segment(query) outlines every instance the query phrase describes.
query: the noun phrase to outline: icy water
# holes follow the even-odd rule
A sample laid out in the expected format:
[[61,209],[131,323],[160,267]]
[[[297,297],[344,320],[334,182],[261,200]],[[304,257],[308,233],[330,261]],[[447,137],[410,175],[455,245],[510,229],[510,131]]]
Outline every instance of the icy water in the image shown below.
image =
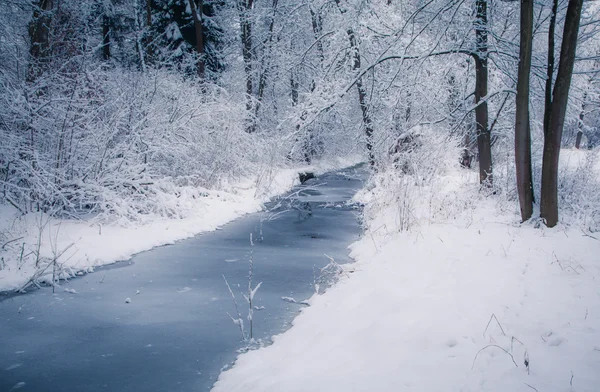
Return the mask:
[[[112,391],[209,391],[223,367],[231,365],[243,345],[239,329],[227,314],[235,315],[235,308],[222,276],[226,277],[236,295],[242,314],[247,314],[247,306],[240,292],[246,290],[251,248],[254,261],[254,283],[262,282],[253,304],[262,309],[254,312],[254,337],[268,341],[272,335],[286,331],[302,305],[284,301],[281,297],[291,297],[299,302],[312,296],[315,270],[328,264],[325,253],[341,263],[349,261],[347,246],[358,238],[360,233],[356,207],[346,203],[362,185],[367,170],[360,168],[352,168],[322,176],[296,188],[290,195],[269,204],[267,211],[246,216],[224,226],[219,230],[136,255],[130,260],[99,269],[94,273],[66,282],[54,295],[49,287],[18,296],[0,297],[0,391],[68,391],[79,392]],[[250,232],[254,238],[254,248],[250,247]],[[63,289],[76,290],[71,294]]]

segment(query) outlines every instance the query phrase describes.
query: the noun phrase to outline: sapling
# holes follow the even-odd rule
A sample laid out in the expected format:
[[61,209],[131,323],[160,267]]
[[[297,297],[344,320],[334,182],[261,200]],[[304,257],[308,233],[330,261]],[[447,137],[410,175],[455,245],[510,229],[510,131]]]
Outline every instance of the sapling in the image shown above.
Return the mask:
[[239,307],[236,300],[235,295],[232,290],[227,280],[224,275],[222,275],[226,285],[228,289],[235,307],[237,318],[235,318],[228,313],[226,314],[230,317],[234,324],[238,325],[243,341],[247,341],[246,334],[244,328],[243,319],[239,310]]
[[253,299],[256,293],[262,284],[262,282],[260,282],[252,289],[253,271],[253,251],[254,245],[252,233],[250,233],[250,239],[251,249],[249,261],[248,287],[248,295],[243,295],[248,304],[248,314],[247,318],[249,322],[249,339],[251,343],[253,340]]
[[251,248],[249,260],[249,268],[248,279],[247,294],[241,293],[248,305],[248,313],[246,319],[248,320],[249,330],[247,335],[246,333],[244,323],[235,295],[224,275],[223,278],[231,296],[236,310],[236,318],[227,313],[235,325],[238,325],[243,341],[250,343],[254,343],[253,334],[253,317],[254,309],[262,309],[259,307],[255,307],[253,304],[254,296],[261,286],[263,282],[259,282],[255,287],[252,287],[253,281],[253,253],[254,243],[252,234],[250,234],[250,242]]

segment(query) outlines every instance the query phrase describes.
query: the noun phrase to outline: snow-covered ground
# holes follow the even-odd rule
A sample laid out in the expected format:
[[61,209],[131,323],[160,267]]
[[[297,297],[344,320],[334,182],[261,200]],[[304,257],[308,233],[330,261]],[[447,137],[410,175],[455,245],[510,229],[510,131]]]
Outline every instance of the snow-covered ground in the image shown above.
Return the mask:
[[[586,232],[574,225],[548,229],[537,221],[519,224],[515,204],[492,197],[486,198],[473,192],[475,181],[463,172],[450,170],[433,185],[417,189],[382,182],[358,196],[367,203],[366,217],[368,229],[365,237],[352,246],[352,255],[358,262],[346,267],[347,276],[323,295],[315,295],[297,318],[288,332],[274,338],[274,345],[240,355],[234,367],[221,375],[212,392],[266,391],[599,391],[600,384],[600,235]],[[405,205],[402,196],[408,194],[412,205]],[[456,213],[440,217],[442,209]],[[382,201],[394,191],[397,196]]]
[[80,221],[54,219],[44,214],[33,213],[23,216],[15,209],[6,205],[0,206],[0,232],[4,238],[0,252],[0,291],[19,289],[34,277],[37,282],[51,282],[54,264],[48,262],[57,257],[59,270],[62,278],[93,271],[93,267],[127,259],[136,253],[212,230],[242,215],[260,210],[264,202],[272,197],[286,192],[299,182],[298,173],[304,171],[320,173],[356,164],[362,158],[356,157],[321,162],[313,166],[289,169],[265,170],[259,175],[231,185],[220,191],[192,188],[177,189],[177,193],[160,195],[166,199],[163,203],[178,214],[175,218],[152,215],[140,215],[137,222],[125,222],[102,223],[94,219]]

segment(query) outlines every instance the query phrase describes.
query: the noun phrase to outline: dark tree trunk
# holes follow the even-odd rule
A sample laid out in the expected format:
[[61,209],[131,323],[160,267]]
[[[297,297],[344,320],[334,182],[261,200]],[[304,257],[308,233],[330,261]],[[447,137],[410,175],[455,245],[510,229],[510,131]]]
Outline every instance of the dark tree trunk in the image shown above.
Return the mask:
[[545,87],[545,99],[544,122],[543,127],[544,135],[547,135],[549,126],[550,117],[552,102],[552,90],[555,56],[555,30],[558,4],[558,0],[553,0],[552,12],[550,20],[548,38],[548,56],[547,73]]
[[52,13],[54,6],[54,0],[40,0],[34,5],[33,18],[29,25],[30,49],[31,61],[29,65],[27,80],[30,82],[34,81],[42,73],[46,70],[51,57],[50,32],[52,21]]
[[[373,125],[368,102],[368,96],[366,88],[363,83],[363,78],[359,77],[356,82],[360,107],[362,115],[363,125],[365,127],[366,145],[368,153],[368,157],[369,163],[372,167],[375,166],[375,158],[373,148]],[[360,50],[355,32],[352,28],[348,28],[347,33],[349,40],[353,58],[353,70],[359,73],[361,66],[361,59]],[[342,14],[346,14],[346,9],[341,4],[341,0],[335,0],[339,9]]]
[[487,17],[487,0],[476,0],[476,6],[477,12],[475,25],[476,43],[476,53],[474,57],[476,68],[475,104],[476,103],[475,115],[477,126],[477,135],[479,159],[480,183],[491,186],[493,181],[492,169],[491,140],[488,124],[489,119],[487,102],[484,101],[487,95],[488,75],[488,34],[487,30],[488,26]]
[[199,3],[196,7],[196,0],[188,0],[194,22],[195,31],[196,49],[197,54],[198,58],[196,66],[197,66],[197,73],[200,78],[204,78],[205,71],[204,54],[204,38],[203,34],[202,9],[202,0]]
[[[362,76],[356,81],[357,91],[358,91],[359,105],[361,110],[363,122],[365,128],[366,144],[370,166],[375,166],[375,160],[373,148],[373,126],[367,96],[367,92],[365,86],[364,87]],[[353,69],[359,71],[361,67],[361,61],[359,48],[354,31],[352,29],[348,29],[347,33],[349,37],[351,48],[353,50],[354,62]]]
[[111,52],[110,29],[110,19],[108,15],[104,15],[102,21],[102,56],[104,60],[109,60],[111,56]]
[[259,77],[255,109],[254,108],[255,118],[258,117],[259,112],[268,80],[271,67],[271,53],[274,30],[277,8],[278,4],[278,0],[272,0],[272,8],[273,12],[270,19],[267,38],[264,42],[264,54],[262,58],[263,67]]
[[569,0],[565,22],[557,75],[552,97],[552,102],[548,132],[544,139],[540,214],[548,227],[554,227],[558,221],[558,196],[557,192],[558,180],[558,166],[561,141],[568,100],[570,86],[576,51],[578,33],[583,0]]
[[576,149],[580,149],[581,142],[583,134],[583,129],[585,113],[586,108],[587,92],[585,92],[583,96],[582,106],[581,109],[578,120],[578,132],[577,132],[575,145]]
[[515,136],[515,157],[517,186],[522,222],[531,218],[533,211],[533,192],[531,158],[531,143],[529,109],[529,92],[532,46],[533,24],[533,0],[521,0],[520,43],[520,54],[518,72],[516,107]]
[[312,25],[313,32],[316,40],[317,40],[317,49],[321,62],[324,61],[324,54],[322,41],[319,39],[322,33],[322,29],[321,16],[315,12],[311,5],[310,9]]
[[[242,44],[242,53],[246,78],[246,109],[249,116],[253,116],[253,77],[252,73],[253,69],[252,63],[253,59],[252,30],[252,24],[250,18],[250,14],[253,4],[253,0],[238,0],[238,9],[240,17],[241,38]],[[249,134],[255,131],[254,121],[250,118],[246,130]]]
[[152,22],[152,0],[146,0],[146,26],[150,27],[153,23]]

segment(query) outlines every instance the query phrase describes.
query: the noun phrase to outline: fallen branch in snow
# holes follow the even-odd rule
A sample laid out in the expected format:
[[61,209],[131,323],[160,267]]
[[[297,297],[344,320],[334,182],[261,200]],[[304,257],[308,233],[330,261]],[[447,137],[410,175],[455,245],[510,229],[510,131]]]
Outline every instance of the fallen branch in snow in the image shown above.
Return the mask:
[[25,237],[20,237],[18,238],[17,238],[10,240],[6,242],[2,245],[2,249],[5,250],[6,245],[10,244],[10,243],[18,241],[24,238]]
[[507,350],[497,345],[493,344],[484,347],[477,352],[474,358],[471,370],[473,370],[477,358],[480,353],[486,349],[491,347],[495,347],[498,348],[504,352],[508,355],[509,355],[514,365],[518,368],[518,366],[512,354],[510,354]]

